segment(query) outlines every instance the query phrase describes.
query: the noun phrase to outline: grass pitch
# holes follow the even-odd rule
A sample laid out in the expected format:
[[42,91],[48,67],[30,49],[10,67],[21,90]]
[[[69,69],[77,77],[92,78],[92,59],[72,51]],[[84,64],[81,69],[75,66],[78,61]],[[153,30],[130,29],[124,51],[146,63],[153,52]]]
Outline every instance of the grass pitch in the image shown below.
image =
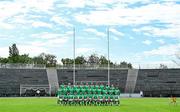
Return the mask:
[[177,105],[170,104],[170,99],[168,98],[122,98],[121,101],[121,105],[119,106],[61,106],[56,104],[57,100],[56,98],[0,98],[0,112],[180,112],[180,99],[177,99]]

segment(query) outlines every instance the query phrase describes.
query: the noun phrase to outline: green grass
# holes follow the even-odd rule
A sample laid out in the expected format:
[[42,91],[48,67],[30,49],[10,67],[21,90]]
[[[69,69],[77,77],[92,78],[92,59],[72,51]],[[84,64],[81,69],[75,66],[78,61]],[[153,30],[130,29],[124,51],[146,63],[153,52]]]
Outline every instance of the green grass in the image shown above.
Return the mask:
[[57,99],[55,98],[0,98],[0,112],[180,112],[180,103],[180,99],[177,99],[178,103],[177,106],[175,106],[171,104],[169,104],[170,100],[171,99],[165,98],[122,98],[121,101],[121,105],[119,106],[61,106],[56,104]]

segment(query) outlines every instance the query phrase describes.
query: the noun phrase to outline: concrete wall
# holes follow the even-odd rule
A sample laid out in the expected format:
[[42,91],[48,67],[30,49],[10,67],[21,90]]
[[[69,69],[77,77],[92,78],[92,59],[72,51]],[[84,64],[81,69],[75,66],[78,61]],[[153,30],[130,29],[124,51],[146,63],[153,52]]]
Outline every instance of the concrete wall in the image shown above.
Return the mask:
[[[139,93],[141,89],[143,91],[145,96],[169,96],[172,94],[177,95],[175,96],[180,96],[180,69],[141,69],[136,72],[129,71],[126,69],[111,69],[110,72],[110,83],[118,87],[119,87],[122,93],[126,90],[134,93]],[[47,74],[48,69],[10,69],[0,68],[0,96],[18,96],[20,93],[20,85],[53,85],[54,83],[55,77],[56,79],[57,78],[56,82],[56,86],[59,84],[65,83],[63,84],[73,83],[73,70],[71,69],[57,69],[53,70],[58,72],[48,72]],[[76,72],[76,81],[79,82],[84,81],[82,82],[93,81],[106,81],[105,83],[107,83],[107,72],[108,73],[106,69],[77,69]],[[129,87],[133,87],[132,90],[127,90],[128,88]],[[137,76],[133,78],[132,79],[133,75]],[[52,75],[54,78],[51,78]]]
[[0,96],[19,96],[20,92],[20,85],[47,85],[48,83],[47,75],[46,70],[47,69],[6,69],[0,68]]
[[138,71],[140,72],[139,73],[137,79],[136,87],[135,88],[135,92],[139,92],[141,90],[143,91],[145,96],[170,96],[172,94],[178,96],[180,96],[180,69],[142,69]]

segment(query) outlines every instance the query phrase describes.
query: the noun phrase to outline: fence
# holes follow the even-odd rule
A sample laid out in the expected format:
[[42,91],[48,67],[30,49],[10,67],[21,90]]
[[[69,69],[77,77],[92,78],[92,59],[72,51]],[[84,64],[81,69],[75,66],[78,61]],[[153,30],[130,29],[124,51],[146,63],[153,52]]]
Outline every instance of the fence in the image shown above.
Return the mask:
[[[22,69],[46,69],[46,65],[38,64],[22,64],[20,63],[16,64],[12,63],[4,64],[0,63],[0,68],[7,68]],[[164,64],[165,66],[163,67],[159,65],[161,64],[135,64],[131,65],[134,67],[132,69],[176,69],[180,68],[180,65],[174,64]],[[75,68],[78,69],[107,69],[108,67],[108,65],[93,65],[88,64],[84,65],[75,65]],[[74,65],[57,65],[56,68],[59,69],[73,69]],[[129,68],[126,66],[110,65],[110,69],[131,69]]]
[[12,63],[4,64],[0,63],[0,68],[8,68],[21,69],[44,69],[47,67],[45,65],[37,64],[24,64],[18,63],[16,64]]
[[[136,64],[132,65],[133,68],[132,69],[176,69],[180,68],[180,65],[174,64],[164,64],[164,66],[159,66],[162,64]],[[78,69],[107,69],[108,67],[108,65],[92,65],[86,64],[88,65],[75,65],[75,68]],[[129,68],[126,66],[110,65],[110,69],[130,69],[132,68]],[[73,65],[60,65],[56,67],[59,69],[73,69]]]

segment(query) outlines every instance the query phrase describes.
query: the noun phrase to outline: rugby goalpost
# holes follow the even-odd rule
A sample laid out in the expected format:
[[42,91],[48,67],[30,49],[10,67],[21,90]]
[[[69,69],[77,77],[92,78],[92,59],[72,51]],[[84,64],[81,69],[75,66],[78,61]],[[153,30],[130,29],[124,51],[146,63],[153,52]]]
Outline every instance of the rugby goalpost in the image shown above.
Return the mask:
[[[73,31],[73,60],[74,58],[73,67],[73,85],[76,85],[76,76],[75,78],[76,74],[75,71],[76,73],[76,66],[75,62],[76,54],[76,48],[75,50],[76,46],[76,43],[75,38],[76,40],[75,36],[76,38],[76,32],[75,34],[76,31],[74,26]],[[109,33],[109,28],[108,26],[106,30],[107,34],[107,47],[108,61],[108,69],[107,67],[108,71],[108,76],[107,83],[108,81],[108,86],[110,86],[110,54],[109,56],[110,52],[110,48],[109,50],[110,46],[110,43],[109,45],[110,41],[109,39],[110,31]]]

